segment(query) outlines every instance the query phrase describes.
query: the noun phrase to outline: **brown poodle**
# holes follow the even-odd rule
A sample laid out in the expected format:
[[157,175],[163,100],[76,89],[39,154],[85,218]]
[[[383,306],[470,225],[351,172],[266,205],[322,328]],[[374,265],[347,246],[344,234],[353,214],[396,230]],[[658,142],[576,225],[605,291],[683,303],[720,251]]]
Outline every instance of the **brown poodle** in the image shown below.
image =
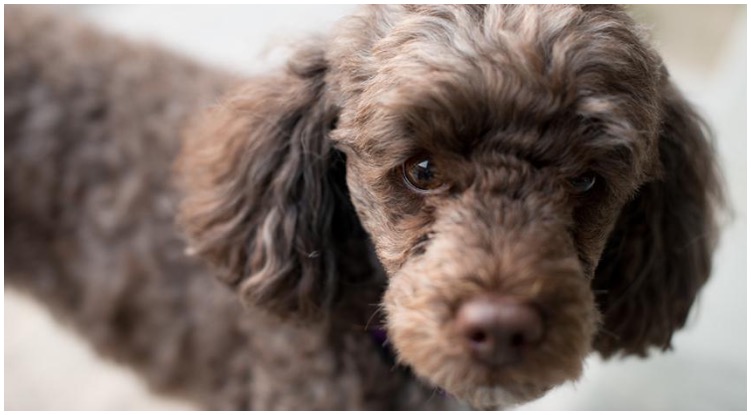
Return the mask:
[[[693,301],[709,275],[716,231],[713,211],[720,201],[717,173],[705,127],[671,83],[667,70],[628,15],[618,7],[586,6],[369,6],[341,23],[331,35],[301,46],[284,70],[234,86],[238,79],[146,46],[134,46],[43,11],[11,7],[5,8],[5,165],[6,271],[9,281],[34,293],[89,338],[102,353],[136,366],[157,389],[188,395],[210,409],[342,409],[451,408],[463,401],[476,408],[508,407],[539,397],[554,386],[579,378],[588,353],[646,355],[650,347],[669,349],[673,331],[682,327]],[[169,179],[176,158],[178,191]]]

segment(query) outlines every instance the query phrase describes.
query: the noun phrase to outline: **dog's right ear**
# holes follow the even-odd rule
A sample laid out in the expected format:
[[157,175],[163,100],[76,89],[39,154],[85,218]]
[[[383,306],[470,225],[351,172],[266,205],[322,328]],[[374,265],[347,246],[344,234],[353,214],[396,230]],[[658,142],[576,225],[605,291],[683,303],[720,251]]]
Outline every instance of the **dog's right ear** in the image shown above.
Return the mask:
[[325,101],[327,66],[322,49],[315,48],[296,54],[282,75],[254,79],[235,91],[190,126],[177,166],[183,197],[177,220],[188,236],[191,251],[215,265],[222,271],[221,278],[236,288],[247,303],[259,306],[281,316],[314,314],[333,302],[339,278],[337,270],[338,241],[352,224],[345,182],[343,157],[332,148],[328,136],[336,121],[336,112]]

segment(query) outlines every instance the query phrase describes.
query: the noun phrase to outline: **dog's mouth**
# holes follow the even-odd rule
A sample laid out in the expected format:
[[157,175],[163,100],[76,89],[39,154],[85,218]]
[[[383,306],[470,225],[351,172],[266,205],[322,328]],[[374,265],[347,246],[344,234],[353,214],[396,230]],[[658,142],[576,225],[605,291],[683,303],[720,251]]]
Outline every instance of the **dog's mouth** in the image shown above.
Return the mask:
[[492,387],[481,386],[468,391],[462,394],[463,399],[469,403],[474,408],[481,410],[506,410],[538,398],[542,396],[554,386],[538,386],[534,385],[522,386],[518,385],[514,387],[490,386]]
[[438,395],[449,395],[465,402],[476,409],[492,410],[507,409],[539,398],[556,386],[578,379],[582,371],[584,359],[588,353],[590,340],[585,337],[583,341],[569,342],[570,346],[559,348],[560,343],[549,346],[543,346],[544,350],[531,353],[522,361],[493,365],[480,361],[466,354],[460,355],[453,350],[429,344],[430,340],[416,346],[412,343],[403,346],[404,335],[401,335],[402,342],[386,343],[383,353],[387,356],[392,366],[397,365],[438,391]]
[[[491,410],[508,409],[541,397],[556,385],[538,385],[526,382],[501,384],[499,377],[503,375],[503,368],[497,367],[478,367],[476,371],[489,373],[490,382],[485,385],[478,385],[454,391],[448,392],[440,386],[426,381],[428,387],[434,389],[439,396],[453,396],[466,402],[474,408],[481,410]],[[382,327],[369,328],[369,333],[374,343],[385,360],[391,366],[407,372],[419,380],[424,381],[415,375],[411,367],[400,362],[388,336],[387,330]],[[496,375],[494,380],[492,374]]]

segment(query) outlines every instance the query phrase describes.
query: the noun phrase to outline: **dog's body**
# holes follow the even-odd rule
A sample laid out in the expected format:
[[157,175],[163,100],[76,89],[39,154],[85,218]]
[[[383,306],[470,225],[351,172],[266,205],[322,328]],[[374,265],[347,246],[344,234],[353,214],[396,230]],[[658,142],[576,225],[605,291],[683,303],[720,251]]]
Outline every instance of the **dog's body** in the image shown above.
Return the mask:
[[[332,38],[303,48],[280,75],[254,79],[237,88],[238,79],[150,48],[132,46],[51,14],[6,7],[5,49],[6,277],[33,293],[70,321],[105,354],[138,367],[156,388],[192,396],[206,407],[228,409],[440,409],[458,405],[451,397],[435,396],[437,386],[479,408],[527,402],[555,385],[578,377],[584,357],[594,348],[607,356],[619,352],[644,354],[649,346],[669,347],[672,331],[682,326],[692,301],[709,274],[714,225],[710,212],[717,188],[710,149],[694,116],[670,84],[655,54],[641,45],[632,23],[620,11],[571,8],[372,8],[343,24]],[[464,306],[479,294],[514,298],[510,310],[525,316],[522,344],[537,330],[545,332],[509,362],[477,365],[477,344],[461,348],[464,326],[478,325]],[[449,187],[423,192],[390,179],[394,171],[411,175],[409,160],[427,155],[459,172]],[[379,326],[384,318],[399,359],[422,379],[389,361],[366,328]],[[521,35],[481,41],[470,29],[479,18],[489,38],[493,22],[503,22]],[[591,170],[600,182],[590,196],[570,196],[566,179],[578,186]],[[242,294],[244,308],[234,292],[210,276],[215,272],[188,252],[205,258],[222,270],[220,279]],[[554,39],[577,42],[582,33],[606,39],[566,48]],[[525,49],[525,38],[545,35],[539,50]],[[487,138],[470,146],[457,142],[453,134]],[[171,186],[176,157],[181,192]],[[186,244],[174,224],[176,215],[191,244]],[[570,135],[595,136],[580,147]],[[508,83],[493,84],[499,67]],[[385,292],[385,315],[377,315]],[[405,141],[405,130],[421,144]]]
[[233,76],[198,66],[155,49],[130,45],[54,15],[11,7],[6,9],[6,99],[6,278],[44,300],[62,318],[71,322],[104,354],[137,367],[157,389],[191,396],[205,407],[221,409],[442,408],[450,401],[431,398],[433,391],[412,381],[403,371],[394,371],[361,323],[370,316],[351,316],[353,321],[335,321],[297,325],[242,307],[235,294],[214,279],[203,264],[185,254],[187,248],[174,225],[177,197],[172,185],[172,167],[188,117],[213,104],[238,80]]

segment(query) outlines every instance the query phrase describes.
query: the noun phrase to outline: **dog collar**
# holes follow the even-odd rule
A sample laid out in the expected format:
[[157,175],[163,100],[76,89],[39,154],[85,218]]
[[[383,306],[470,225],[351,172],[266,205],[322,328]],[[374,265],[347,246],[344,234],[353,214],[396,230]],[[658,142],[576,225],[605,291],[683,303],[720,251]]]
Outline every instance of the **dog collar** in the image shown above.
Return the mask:
[[369,333],[371,338],[374,343],[378,348],[381,354],[392,366],[397,363],[396,356],[389,340],[387,332],[385,328],[381,327],[369,328]]
[[[410,367],[399,364],[396,358],[396,355],[390,342],[388,336],[386,329],[382,327],[369,328],[369,332],[371,339],[378,348],[381,355],[392,367],[399,368],[407,372],[412,376],[414,376]],[[447,396],[446,392],[441,388],[437,388],[436,391],[437,395],[443,397]]]

